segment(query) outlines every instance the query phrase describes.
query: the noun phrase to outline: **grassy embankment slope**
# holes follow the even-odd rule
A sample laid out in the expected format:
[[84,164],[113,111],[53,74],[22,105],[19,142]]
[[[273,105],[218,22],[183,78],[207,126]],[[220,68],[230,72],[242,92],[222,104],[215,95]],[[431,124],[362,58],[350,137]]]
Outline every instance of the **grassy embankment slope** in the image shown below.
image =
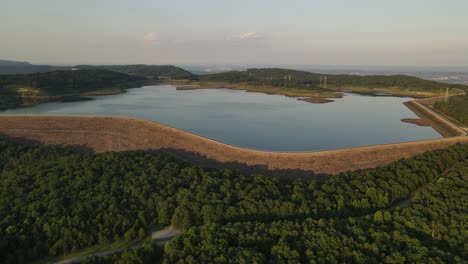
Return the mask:
[[[440,83],[421,79],[416,77],[402,75],[384,76],[331,75],[313,73],[302,71],[272,68],[274,69],[249,69],[245,71],[233,71],[229,72],[198,76],[198,82],[182,82],[177,84],[191,84],[195,86],[182,86],[178,89],[222,88],[239,89],[254,92],[262,92],[272,94],[280,94],[288,96],[318,98],[333,98],[339,97],[339,91],[347,90],[359,93],[372,94],[384,93],[396,96],[429,97],[438,95],[443,91],[444,93],[447,87],[452,95],[468,88],[467,86],[461,85]],[[327,86],[324,85],[325,76],[327,76]]]
[[455,119],[463,126],[468,127],[468,92],[467,94],[458,96],[454,96],[450,97],[447,101],[443,100],[437,102],[432,106],[436,109]]
[[104,70],[80,70],[78,71],[57,71],[29,74],[0,75],[0,109],[3,109],[51,101],[65,100],[63,101],[83,100],[82,95],[102,95],[120,93],[126,88],[137,87],[143,85],[147,79],[137,76],[131,76],[126,74]]

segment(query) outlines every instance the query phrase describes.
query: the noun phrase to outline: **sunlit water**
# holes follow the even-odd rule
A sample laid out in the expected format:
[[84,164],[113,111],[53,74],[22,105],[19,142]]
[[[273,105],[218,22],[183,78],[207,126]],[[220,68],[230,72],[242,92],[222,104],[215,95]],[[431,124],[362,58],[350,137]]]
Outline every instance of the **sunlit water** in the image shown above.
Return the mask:
[[349,93],[343,98],[327,104],[313,104],[282,96],[231,90],[226,89],[179,91],[173,86],[163,85],[131,89],[125,94],[98,97],[93,101],[66,103],[47,103],[28,108],[9,110],[0,113],[9,114],[69,115],[104,115],[136,117],[151,120],[230,144],[248,148],[275,151],[304,151],[332,149],[437,138],[442,137],[430,127],[422,127],[401,122],[401,118],[417,118],[414,114],[401,103],[412,99],[408,98],[363,96]]

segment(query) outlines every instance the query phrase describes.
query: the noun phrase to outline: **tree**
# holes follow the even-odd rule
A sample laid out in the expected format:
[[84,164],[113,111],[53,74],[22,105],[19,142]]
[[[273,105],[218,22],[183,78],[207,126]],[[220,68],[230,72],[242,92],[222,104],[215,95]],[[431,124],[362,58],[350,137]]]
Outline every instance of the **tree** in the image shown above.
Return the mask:
[[374,221],[374,222],[379,223],[379,224],[384,222],[384,217],[381,211],[380,210],[376,212],[373,217]]
[[171,221],[171,225],[175,228],[184,231],[189,229],[194,223],[193,219],[193,215],[190,209],[184,206],[178,206],[175,210]]

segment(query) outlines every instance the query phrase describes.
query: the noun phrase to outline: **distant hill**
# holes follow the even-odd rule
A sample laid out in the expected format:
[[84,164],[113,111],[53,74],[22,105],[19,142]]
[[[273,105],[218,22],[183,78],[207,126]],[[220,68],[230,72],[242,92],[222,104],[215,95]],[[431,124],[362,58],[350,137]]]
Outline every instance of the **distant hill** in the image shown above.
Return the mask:
[[34,65],[28,62],[13,61],[7,60],[0,60],[0,75],[11,74],[26,74],[40,72],[44,72],[56,70],[61,68],[63,67],[58,67],[46,65]]
[[130,83],[146,80],[142,77],[136,76],[131,76],[126,74],[105,70],[96,69],[94,70],[78,70],[74,71],[70,70],[62,71],[56,71],[40,73],[7,75],[0,76],[0,89],[9,86],[14,86],[36,88],[50,95],[58,95],[66,93],[75,93],[84,92],[98,88],[118,87],[127,88]]
[[179,67],[168,65],[145,65],[141,64],[135,65],[88,65],[66,66],[36,65],[31,64],[27,62],[0,60],[0,75],[13,74],[25,74],[47,72],[58,70],[85,69],[97,69],[113,71],[123,73],[130,75],[134,75],[152,79],[164,78],[175,79],[193,79],[197,76]]
[[9,60],[0,60],[0,66],[33,66],[28,62],[11,61]]
[[197,77],[190,72],[178,67],[170,65],[147,65],[139,64],[137,65],[102,65],[98,66],[88,65],[78,65],[73,68],[80,69],[101,69],[124,73],[126,74],[146,77],[147,78],[158,78],[163,79],[167,78],[172,79],[193,79]]
[[463,85],[441,83],[433,81],[421,79],[416,77],[403,75],[373,75],[369,76],[349,75],[342,75],[320,74],[303,71],[274,68],[267,68],[263,69],[249,69],[245,71],[232,71],[228,72],[204,75],[200,75],[199,78],[201,81],[224,82],[238,83],[240,82],[258,85],[265,85],[291,87],[302,87],[319,88],[321,83],[320,79],[322,78],[322,88],[325,76],[327,77],[327,88],[340,88],[344,89],[352,87],[379,88],[396,88],[417,91],[438,91],[441,89],[450,88],[467,89],[468,87]]

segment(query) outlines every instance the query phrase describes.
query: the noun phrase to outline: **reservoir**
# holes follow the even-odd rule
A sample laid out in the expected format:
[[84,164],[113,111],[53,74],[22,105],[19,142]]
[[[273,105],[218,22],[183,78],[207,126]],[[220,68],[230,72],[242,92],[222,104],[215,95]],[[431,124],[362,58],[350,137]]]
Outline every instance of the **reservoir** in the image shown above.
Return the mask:
[[7,110],[0,113],[5,114],[72,115],[126,116],[140,118],[154,121],[229,144],[246,148],[271,151],[312,151],[344,148],[431,139],[441,137],[434,129],[401,122],[402,118],[416,118],[418,117],[401,103],[411,100],[411,98],[380,96],[366,96],[348,93],[342,98],[326,104],[314,104],[283,96],[224,89],[190,90],[177,90],[173,85],[157,85],[131,89],[123,94],[96,97],[93,101],[63,103],[57,102],[41,104],[32,107]]

